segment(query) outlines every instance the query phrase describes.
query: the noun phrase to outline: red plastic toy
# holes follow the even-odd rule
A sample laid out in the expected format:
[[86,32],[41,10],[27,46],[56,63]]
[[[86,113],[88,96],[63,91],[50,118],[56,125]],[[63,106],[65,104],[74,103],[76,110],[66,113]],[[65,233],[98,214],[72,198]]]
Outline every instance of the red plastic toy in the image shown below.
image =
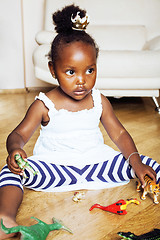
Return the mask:
[[98,204],[95,204],[89,209],[90,211],[94,209],[95,208],[99,208],[105,211],[111,212],[114,213],[121,215],[123,215],[127,214],[126,208],[128,204],[133,203],[137,204],[138,205],[140,204],[140,200],[139,202],[136,198],[132,199],[134,198],[130,199],[126,199],[128,200],[126,201],[122,199],[113,204],[112,204],[108,206],[102,206]]

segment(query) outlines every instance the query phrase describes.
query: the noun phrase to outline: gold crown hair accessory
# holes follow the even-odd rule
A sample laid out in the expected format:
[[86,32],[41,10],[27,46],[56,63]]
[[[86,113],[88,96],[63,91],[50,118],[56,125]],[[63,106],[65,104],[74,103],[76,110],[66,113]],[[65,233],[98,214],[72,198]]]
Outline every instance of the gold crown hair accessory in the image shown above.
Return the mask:
[[79,10],[74,18],[73,17],[73,13],[71,16],[72,25],[72,29],[81,31],[85,31],[87,26],[89,23],[89,17],[87,13],[82,19],[79,14],[80,14],[80,12]]

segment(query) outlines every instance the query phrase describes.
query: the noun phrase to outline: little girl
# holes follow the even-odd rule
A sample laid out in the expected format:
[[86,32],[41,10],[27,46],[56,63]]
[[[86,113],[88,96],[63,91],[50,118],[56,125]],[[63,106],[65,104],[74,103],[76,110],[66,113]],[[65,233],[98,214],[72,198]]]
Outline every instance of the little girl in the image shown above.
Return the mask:
[[[133,178],[137,176],[144,187],[144,176],[147,174],[155,181],[160,179],[160,165],[150,158],[138,154],[136,147],[130,135],[117,119],[109,102],[98,90],[94,88],[97,70],[96,65],[98,53],[98,48],[94,40],[85,31],[88,21],[88,17],[85,11],[73,5],[71,5],[53,14],[53,20],[56,27],[57,35],[53,41],[49,55],[50,60],[48,65],[52,76],[57,79],[59,86],[46,94],[40,93],[28,110],[23,120],[12,132],[8,137],[7,142],[8,157],[7,158],[7,164],[2,170],[0,176],[0,218],[4,218],[4,224],[9,227],[17,225],[15,220],[17,212],[22,200],[23,192],[23,186],[39,191],[55,192],[82,189],[93,189],[113,187],[128,183],[129,179]],[[28,158],[23,148],[40,124],[41,124],[41,130],[40,135],[35,145],[33,156]],[[32,172],[25,170],[26,178],[22,177],[23,172],[16,163],[15,158],[15,154],[19,154],[25,159],[27,158],[29,164],[38,173],[34,176]],[[100,120],[111,139],[121,151],[116,151],[104,144],[102,134],[99,128]],[[9,237],[0,232],[0,240]]]

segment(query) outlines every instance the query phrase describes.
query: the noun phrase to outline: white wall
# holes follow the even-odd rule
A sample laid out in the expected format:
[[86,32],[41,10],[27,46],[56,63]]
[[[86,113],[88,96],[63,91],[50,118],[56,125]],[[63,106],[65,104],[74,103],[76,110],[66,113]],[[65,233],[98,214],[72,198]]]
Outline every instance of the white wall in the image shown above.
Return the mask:
[[45,0],[22,0],[23,6],[23,15],[24,35],[24,42],[25,62],[25,75],[26,87],[30,88],[35,87],[49,86],[48,85],[48,84],[43,82],[43,81],[36,79],[34,75],[34,69],[32,59],[32,55],[34,50],[37,46],[37,44],[35,41],[35,36],[37,32],[43,29],[43,25],[44,21],[43,17],[44,15],[44,10]]
[[24,89],[26,84],[26,87],[35,87],[48,86],[48,84],[36,79],[34,75],[34,70],[32,60],[32,54],[37,45],[35,41],[35,36],[37,32],[43,28],[43,20],[44,0],[0,0],[0,89]]
[[22,30],[21,5],[21,0],[0,0],[0,89],[11,89],[24,88],[24,75],[23,54]]

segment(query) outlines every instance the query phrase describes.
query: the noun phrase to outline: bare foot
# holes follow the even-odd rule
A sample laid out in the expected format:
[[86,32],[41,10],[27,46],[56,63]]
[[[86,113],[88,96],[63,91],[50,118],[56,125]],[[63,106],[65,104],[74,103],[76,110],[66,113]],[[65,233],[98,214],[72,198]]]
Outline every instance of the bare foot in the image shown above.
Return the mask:
[[[2,217],[0,215],[0,223],[1,221],[1,217],[3,219],[3,224],[7,227],[13,227],[19,225],[14,221],[16,220],[9,218],[11,217],[3,216]],[[16,234],[17,236],[17,233],[9,234],[5,234],[0,228],[0,240],[7,239],[15,236]]]

